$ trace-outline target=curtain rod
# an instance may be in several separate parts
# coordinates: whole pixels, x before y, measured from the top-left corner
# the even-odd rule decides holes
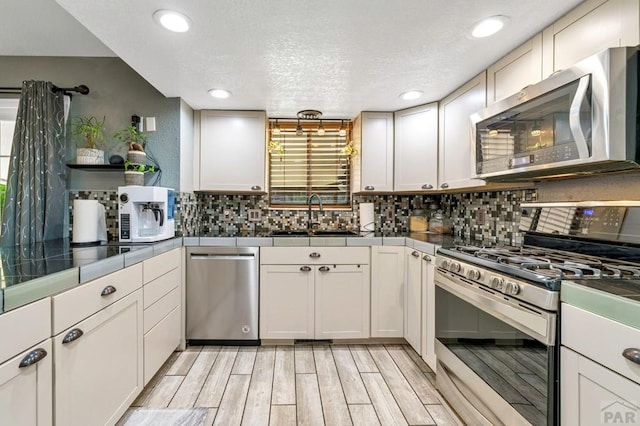
[[[87,95],[90,91],[87,85],[82,85],[76,86],[72,88],[64,88],[53,85],[52,91],[57,92],[61,92],[65,95],[71,96],[71,92],[80,93],[78,94]],[[22,88],[20,87],[0,87],[0,93],[5,94],[20,93]]]

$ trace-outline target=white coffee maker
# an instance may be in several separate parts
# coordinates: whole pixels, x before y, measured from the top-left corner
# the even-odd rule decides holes
[[[174,190],[169,188],[150,186],[123,186],[118,188],[119,222],[119,242],[154,242],[174,237],[175,233],[174,208],[175,203],[174,196]]]

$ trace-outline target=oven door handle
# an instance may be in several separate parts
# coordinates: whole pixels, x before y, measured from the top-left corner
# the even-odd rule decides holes
[[[499,419],[499,417],[485,404],[481,402],[478,398],[473,396],[473,392],[469,391],[465,391],[466,387],[462,381],[455,374],[452,370],[442,363],[438,361],[438,365],[443,369],[446,374],[441,374],[439,378],[443,383],[446,386],[463,397],[459,399],[464,405],[466,410],[470,411],[476,424],[484,426],[505,425]],[[479,404],[484,411],[484,413],[480,411],[473,404]],[[473,399],[473,403],[469,402]]]

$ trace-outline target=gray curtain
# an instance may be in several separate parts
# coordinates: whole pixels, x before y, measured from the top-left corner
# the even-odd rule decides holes
[[[39,242],[63,237],[64,199],[66,193],[64,119],[63,93],[52,93],[52,82],[34,81],[24,81],[18,110],[10,160],[2,227],[2,246],[33,244]]]

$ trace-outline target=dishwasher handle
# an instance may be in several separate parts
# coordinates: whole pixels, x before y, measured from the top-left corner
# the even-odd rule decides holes
[[[256,255],[252,253],[230,254],[203,254],[193,253],[189,256],[191,260],[244,260],[242,261],[249,260],[254,260]]]

